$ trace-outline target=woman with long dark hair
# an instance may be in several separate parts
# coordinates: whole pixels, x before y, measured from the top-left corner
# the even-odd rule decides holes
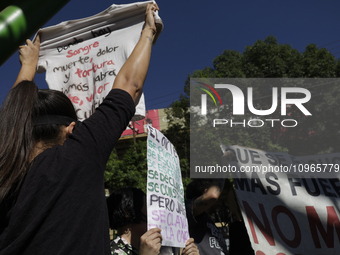
[[[93,115],[76,127],[77,116],[71,102],[63,93],[50,90],[39,90],[33,82],[40,44],[38,38],[33,44],[29,39],[26,46],[21,46],[19,52],[22,66],[15,84],[4,102],[0,112],[0,254],[110,254],[108,220],[103,182],[103,172],[111,151],[133,115],[135,110],[135,104],[140,96],[149,65],[152,43],[156,30],[153,12],[159,9],[156,4],[150,4],[147,8],[144,28],[140,39],[135,48],[115,79],[112,90]]]

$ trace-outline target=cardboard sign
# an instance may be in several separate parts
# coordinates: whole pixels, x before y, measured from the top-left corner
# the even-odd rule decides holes
[[[188,224],[186,214],[184,199],[184,193],[179,160],[178,156],[174,147],[168,139],[159,131],[151,126],[148,126],[147,152],[148,168],[147,191],[147,202],[148,224],[148,229],[156,227],[163,229],[161,233],[163,238],[162,245],[174,247],[185,247],[185,242],[189,239]]]

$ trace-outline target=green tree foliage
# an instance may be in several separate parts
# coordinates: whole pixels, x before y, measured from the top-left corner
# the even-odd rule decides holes
[[[190,153],[188,142],[190,135],[190,113],[189,109],[190,83],[190,78],[337,78],[340,74],[340,62],[325,48],[320,49],[314,44],[307,45],[304,51],[300,52],[287,44],[279,44],[274,36],[270,36],[262,40],[257,41],[252,45],[246,47],[243,53],[232,50],[225,50],[213,60],[213,66],[198,70],[189,75],[184,87],[185,94],[181,95],[180,99],[174,102],[167,111],[168,119],[170,124],[168,138],[178,147],[188,146],[185,151]],[[290,109],[290,117],[299,120],[299,128],[290,129],[274,128],[267,127],[259,129],[249,128],[221,128],[221,136],[217,137],[210,131],[211,127],[201,127],[196,137],[191,140],[191,152],[205,150],[206,155],[201,158],[202,162],[216,155],[221,156],[221,151],[219,147],[219,142],[231,145],[236,144],[266,150],[287,152],[294,155],[323,153],[339,151],[340,147],[339,125],[340,113],[333,109],[339,109],[340,103],[340,86],[317,86],[311,89],[312,97],[315,103],[308,106],[314,118],[307,118],[298,110]],[[257,86],[253,98],[259,98],[254,104],[255,109],[269,109],[272,104],[272,97],[260,98],[265,95],[271,95],[271,87]],[[210,147],[206,147],[205,139],[215,139],[216,143]],[[230,108],[226,108],[223,116],[227,119],[230,115]],[[230,95],[223,95],[227,102],[233,102]],[[170,121],[177,118],[182,119],[182,123],[176,122]],[[186,152],[185,158],[189,163],[190,154]],[[195,123],[199,123],[199,119],[191,118]],[[243,118],[251,117],[249,111]],[[196,91],[191,91],[192,95]],[[276,112],[274,116],[280,114]]]
[[[243,53],[232,50],[226,50],[220,55],[214,58],[212,65],[201,70],[193,71],[185,82],[184,92],[177,101],[173,102],[170,108],[166,110],[169,122],[168,129],[162,131],[175,146],[180,159],[184,188],[190,181],[189,177],[190,147],[190,78],[335,78],[340,77],[340,60],[336,60],[334,56],[325,49],[320,49],[314,44],[307,45],[304,51],[300,52],[287,44],[279,44],[274,36],[270,36],[262,40],[258,40],[252,45],[246,47]],[[215,157],[217,162],[222,154],[219,143],[231,145],[241,145],[271,151],[283,151],[294,155],[324,153],[340,151],[340,111],[340,86],[329,86],[326,91],[324,86],[317,86],[311,90],[312,98],[316,98],[317,104],[307,106],[312,113],[314,118],[307,118],[301,115],[299,111],[290,111],[291,118],[299,119],[299,128],[285,130],[266,127],[260,129],[248,128],[221,128],[221,135],[217,137],[211,131],[211,127],[202,126],[199,133],[191,142],[191,151],[205,151],[201,158],[203,163],[208,157]],[[105,173],[105,186],[111,190],[125,186],[132,186],[140,188],[146,191],[147,169],[147,155],[146,142],[140,142],[136,147],[132,144],[123,159],[119,160],[114,151],[110,156]],[[264,98],[260,96],[271,94],[271,88],[263,86],[258,86],[254,93],[254,98],[261,98],[253,104],[255,108],[260,107],[267,110],[272,104],[271,97]],[[223,113],[226,119],[231,115],[230,108],[226,108]],[[230,93],[224,96],[227,103],[232,101]],[[250,113],[246,112],[246,117],[251,117]],[[207,142],[212,140],[216,141],[212,144]],[[193,120],[199,122],[199,118]]]
[[[146,141],[140,141],[135,145],[132,143],[129,148],[126,152],[121,160],[118,159],[117,155],[115,150],[112,151],[109,159],[107,163],[106,168],[104,173],[105,187],[110,190],[110,192],[118,188],[125,187],[134,187],[142,189],[146,194],[147,176],[147,145]],[[184,189],[189,182],[190,182],[189,175],[186,177],[187,173],[186,169],[188,169],[187,160],[180,160],[181,167],[183,183]]]
[[[208,77],[225,78],[290,78],[336,78],[339,72],[339,63],[331,53],[324,48],[320,49],[314,44],[310,44],[306,46],[305,51],[301,53],[287,44],[278,44],[277,40],[274,36],[270,36],[263,40],[258,40],[251,46],[247,46],[245,50],[242,54],[236,51],[230,50],[224,50],[222,54],[214,59],[212,69],[207,68],[203,69],[215,75]],[[200,77],[201,71],[195,71],[192,77]]]
[[[139,188],[146,192],[147,172],[147,152],[146,141],[142,142],[138,142],[136,145],[132,144],[128,150],[127,150],[123,157],[123,159],[119,160],[115,151],[113,150],[107,163],[105,172],[104,173],[105,183],[105,187],[112,191],[118,188],[125,187],[134,187]]]

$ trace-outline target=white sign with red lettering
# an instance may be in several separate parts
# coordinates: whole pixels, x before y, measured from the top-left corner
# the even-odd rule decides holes
[[[55,26],[45,28],[40,30],[41,44],[38,68],[38,72],[46,71],[46,80],[50,89],[60,90],[69,97],[75,107],[79,120],[83,120],[89,117],[104,99],[111,89],[116,76],[123,65],[133,50],[139,39],[143,28],[146,6],[155,1],[147,1],[129,4],[117,5],[114,4],[104,11],[96,15],[83,19],[63,22]],[[145,116],[145,105],[143,94],[136,108],[136,114],[133,120],[143,119]]]

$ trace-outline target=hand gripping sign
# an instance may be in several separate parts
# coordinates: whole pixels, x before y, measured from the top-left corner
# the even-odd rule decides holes
[[[139,39],[144,25],[144,21],[146,5],[155,1],[147,1],[118,5],[114,4],[102,12],[90,17],[77,20],[66,21],[54,26],[44,28],[39,31],[41,42],[40,53],[38,65],[38,72],[42,72],[46,71],[46,80],[49,88],[61,91],[68,96],[75,107],[79,120],[84,120],[90,116],[104,99],[111,89],[116,76],[123,65],[133,50]],[[136,114],[132,120],[136,121],[145,118],[145,108],[144,95],[142,95],[136,108]],[[159,34],[162,30],[162,22],[160,18],[156,15],[156,23],[161,24],[161,26],[157,26],[158,33],[155,37],[154,44],[157,39]]]

